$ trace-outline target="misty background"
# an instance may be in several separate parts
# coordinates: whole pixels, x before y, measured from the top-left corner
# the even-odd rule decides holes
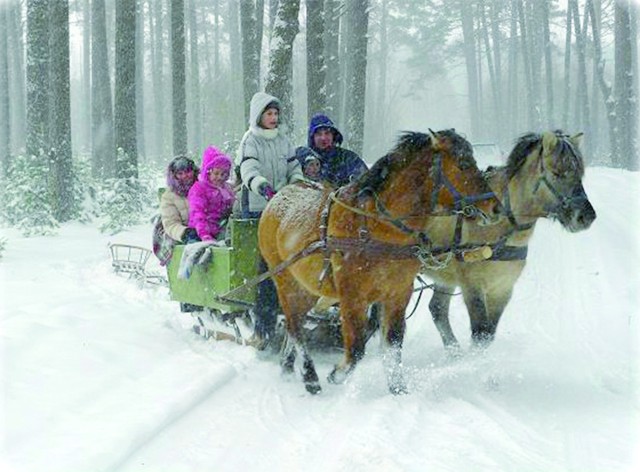
[[[345,136],[344,146],[358,152],[369,164],[387,153],[400,131],[454,128],[475,143],[494,143],[505,154],[521,134],[551,129],[585,133],[583,152],[588,164],[638,170],[638,4],[630,0],[423,0],[0,0],[0,195],[5,203],[0,215],[4,224],[22,229],[25,234],[47,234],[63,221],[102,218],[104,231],[116,232],[140,221],[141,214],[157,203],[155,192],[166,164],[174,155],[187,154],[199,161],[202,150],[210,143],[233,155],[247,124],[248,104],[254,92],[264,90],[282,99],[284,122],[295,145],[305,144],[309,116],[321,110],[332,116]],[[47,190],[42,198],[30,192],[34,185]]]

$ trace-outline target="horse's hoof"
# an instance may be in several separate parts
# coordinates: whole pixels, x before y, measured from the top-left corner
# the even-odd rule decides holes
[[[311,383],[307,383],[305,384],[305,388],[309,393],[314,395],[319,393],[321,391],[321,387],[318,382],[315,382]]]
[[[459,359],[463,357],[463,352],[458,343],[447,345],[446,344],[445,349],[446,357],[451,360],[454,360]]]
[[[394,395],[404,395],[409,393],[409,392],[405,384],[402,382],[403,383],[398,383],[390,385],[389,388],[390,392]]]
[[[328,376],[327,379],[328,382],[334,384],[341,384],[345,382],[347,378],[347,373],[339,368],[337,365]]]
[[[293,365],[283,364],[281,366],[281,374],[284,376],[291,376],[293,373],[294,375],[294,369]]]

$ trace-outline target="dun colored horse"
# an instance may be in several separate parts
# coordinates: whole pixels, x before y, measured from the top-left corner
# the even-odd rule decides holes
[[[436,326],[442,338],[445,348],[457,350],[459,345],[449,323],[449,308],[451,295],[456,287],[460,287],[469,314],[473,341],[478,345],[488,345],[493,339],[501,316],[512,294],[513,288],[526,263],[527,245],[533,233],[537,219],[546,217],[556,219],[571,233],[587,229],[596,218],[596,213],[588,199],[582,184],[584,166],[579,147],[582,134],[569,137],[558,131],[539,134],[528,134],[521,137],[510,154],[506,167],[488,169],[489,185],[501,201],[507,217],[501,222],[490,227],[470,222],[466,226],[460,247],[471,247],[488,244],[492,249],[492,257],[484,261],[471,263],[454,260],[442,270],[426,270],[425,274],[437,282],[429,306]],[[441,230],[444,223],[442,219],[438,223]]]
[[[343,362],[334,368],[327,380],[336,383],[343,382],[365,353],[367,309],[376,302],[382,313],[382,334],[385,344],[385,361],[390,391],[400,394],[406,390],[400,370],[401,348],[405,331],[405,310],[412,293],[414,279],[424,261],[437,257],[426,229],[427,223],[440,215],[455,215],[458,220],[475,220],[479,226],[499,220],[500,204],[489,190],[474,160],[470,144],[452,129],[435,133],[404,133],[394,149],[357,180],[335,192],[302,184],[285,187],[269,203],[262,215],[259,226],[260,251],[273,272],[280,303],[285,315],[288,341],[281,360],[284,373],[293,373],[297,349],[303,356],[303,378],[307,390],[312,393],[320,391],[318,377],[304,340],[302,326],[305,314],[321,296],[340,302],[341,327],[345,354]]]

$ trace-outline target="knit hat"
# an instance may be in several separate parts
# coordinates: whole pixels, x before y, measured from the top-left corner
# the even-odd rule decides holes
[[[225,170],[230,171],[232,164],[231,158],[218,149],[212,146],[208,146],[205,150],[203,154],[202,165],[202,175],[206,175],[211,169],[216,168],[220,168]]]

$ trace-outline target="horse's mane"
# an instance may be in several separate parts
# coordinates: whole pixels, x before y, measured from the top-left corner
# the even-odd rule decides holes
[[[384,156],[377,160],[375,164],[354,183],[355,190],[361,194],[381,191],[389,176],[395,169],[409,165],[411,161],[422,156],[425,151],[432,155],[433,151],[431,134],[409,131],[403,131],[399,137],[395,147]],[[470,143],[451,128],[434,133],[441,142],[441,147],[446,148],[451,155],[456,158],[461,169],[465,169],[471,166],[477,167],[473,154],[473,150]]]
[[[554,152],[554,158],[558,160],[555,164],[559,170],[572,170],[581,176],[584,172],[584,165],[582,156],[578,148],[571,143],[568,136],[561,129],[554,132],[558,140]],[[541,133],[527,133],[518,138],[517,142],[507,159],[506,169],[507,175],[510,178],[514,176],[522,166],[529,155],[537,146],[541,146],[543,137]]]

